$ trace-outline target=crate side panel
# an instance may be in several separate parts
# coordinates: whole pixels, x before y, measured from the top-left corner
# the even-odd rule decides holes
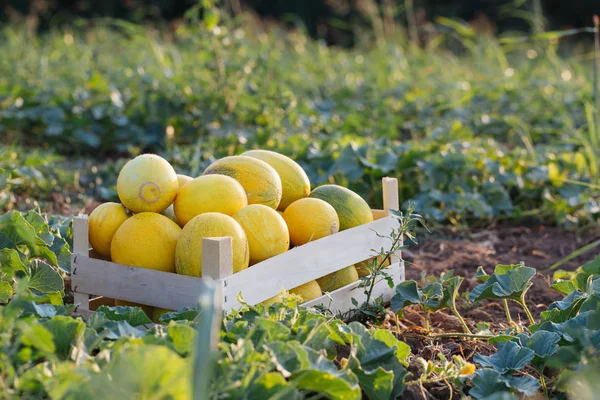
[[[154,270],[127,266],[79,255],[72,255],[72,285],[75,293],[88,293],[101,296],[129,301],[157,307],[175,310],[180,308],[193,306],[197,303],[199,294],[204,285],[202,279]]]
[[[360,305],[366,301],[366,296],[364,293],[364,288],[358,288],[359,282],[355,282],[335,291],[303,304],[302,307],[313,307],[321,305],[329,309],[333,312],[344,313],[356,307],[352,303],[353,297]],[[382,296],[384,302],[389,301],[395,293],[395,289],[389,287],[388,283],[384,280],[380,280],[375,285],[372,296],[373,300]],[[396,285],[404,281],[404,262],[400,261],[393,264],[385,270],[394,278],[394,284]]]
[[[391,239],[377,236],[376,232],[382,235],[389,235],[392,229],[398,227],[398,221],[392,217],[388,217],[326,237],[305,245],[294,248],[280,255],[264,261],[238,273],[224,280],[225,310],[239,307],[236,296],[241,292],[245,301],[251,304],[256,304],[276,295],[283,289],[287,290],[359,262],[373,257],[372,249],[391,248]]]

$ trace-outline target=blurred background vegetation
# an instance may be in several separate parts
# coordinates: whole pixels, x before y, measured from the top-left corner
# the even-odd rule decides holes
[[[552,1],[435,2],[375,0],[310,2],[224,1],[177,2],[161,1],[9,1],[0,34],[0,208],[28,208],[33,204],[59,213],[72,213],[71,207],[91,199],[99,201],[117,200],[114,184],[120,165],[129,157],[145,151],[158,152],[170,160],[179,172],[197,177],[214,159],[253,148],[268,148],[291,156],[305,168],[314,186],[333,181],[351,187],[376,207],[380,206],[379,181],[384,176],[399,177],[402,201],[416,201],[419,211],[433,222],[471,225],[506,220],[577,227],[597,224],[600,217],[600,118],[592,16],[599,3],[583,1],[555,8]],[[569,20],[569,11],[579,7],[576,18]]]

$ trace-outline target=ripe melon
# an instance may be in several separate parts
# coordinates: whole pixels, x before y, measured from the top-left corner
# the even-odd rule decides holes
[[[295,246],[299,246],[307,243],[338,232],[339,224],[338,216],[334,208],[323,200],[312,198],[305,198],[296,201],[286,208],[284,212],[284,218],[289,230],[291,243]]]
[[[168,206],[172,204],[178,192],[179,186],[176,173],[172,166],[164,159],[158,155],[150,154],[143,154],[126,163],[120,172],[117,181],[117,189],[118,195],[123,205],[134,213],[151,212],[159,213],[165,210]]]
[[[117,230],[130,216],[124,206],[118,203],[109,202],[100,205],[93,210],[89,217],[89,242],[98,255],[105,258],[110,258],[111,254],[111,242],[114,235]]]
[[[310,182],[307,175],[300,165],[290,158],[276,152],[265,150],[251,150],[242,154],[242,156],[247,156],[259,159],[266,162],[276,170],[281,179],[282,187],[282,197],[278,209],[284,211],[292,202],[308,196],[310,192]]]
[[[180,189],[187,183],[193,180],[193,178],[189,176],[181,174],[177,174],[178,186],[178,190],[182,190]]]
[[[377,259],[377,265],[379,265],[383,260],[385,256],[384,255],[380,255],[372,258],[356,264],[354,265],[360,277],[369,275],[370,273],[369,266],[373,260]],[[391,263],[391,259],[388,257],[384,264],[384,267],[388,267]]]
[[[347,285],[358,280],[359,278],[358,273],[354,265],[349,266],[333,273],[327,275],[316,280],[324,292],[331,292]]]
[[[233,263],[233,268],[234,272],[238,272],[248,267],[249,259],[249,251],[247,238],[241,226],[231,217],[224,214],[211,212],[198,215],[188,222],[184,227],[177,246],[175,259],[177,273],[191,276],[202,277],[202,239],[214,237],[232,237]]]
[[[241,184],[231,177],[223,175],[205,175],[194,179],[183,187],[179,192],[174,203],[174,210],[178,220],[184,226],[194,217],[201,214],[211,212],[218,212],[231,216],[247,205],[247,199],[245,191]]]
[[[244,156],[229,156],[216,161],[205,170],[204,175],[208,175],[217,174],[230,176],[239,182],[243,187],[247,195],[248,204],[263,204],[276,210],[282,198],[282,183],[280,178],[275,169],[265,162],[256,158]]]
[[[247,237],[249,248],[250,266],[282,253],[289,249],[289,232],[285,221],[276,211],[269,207],[258,204],[253,204],[240,209],[233,217],[242,227]]]
[[[303,302],[307,302],[315,299],[321,296],[322,292],[321,288],[316,280],[314,280],[306,283],[290,290],[289,293],[297,295],[303,298]]]
[[[112,261],[126,265],[152,269],[168,272],[175,272],[175,250],[181,231],[180,227],[166,216],[156,213],[144,212],[133,216],[126,220],[119,228],[113,237],[111,244]]]
[[[338,185],[323,185],[315,189],[310,193],[309,197],[323,200],[330,204],[336,211],[338,215],[340,224],[340,231],[341,231],[374,221],[371,209],[364,199],[354,192],[348,189]]]
[[[140,307],[144,313],[145,313],[151,320],[153,315],[155,308],[151,306],[136,303],[123,300],[116,299],[115,302],[115,306]]]

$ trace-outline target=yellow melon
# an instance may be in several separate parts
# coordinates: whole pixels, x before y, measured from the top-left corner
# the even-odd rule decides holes
[[[290,158],[282,154],[273,151],[263,150],[252,150],[244,153],[242,155],[256,158],[266,162],[276,170],[281,179],[282,187],[282,197],[278,209],[284,211],[292,202],[308,196],[310,192],[310,182],[307,175],[300,165]]]
[[[286,208],[284,212],[284,218],[289,230],[291,243],[295,246],[299,246],[307,243],[338,232],[339,226],[339,220],[334,208],[323,200],[311,198],[305,198],[296,201]]]
[[[369,275],[370,273],[369,266],[373,260],[377,259],[378,266],[383,260],[385,256],[384,255],[380,255],[356,264],[354,265],[360,277]],[[391,263],[391,259],[388,257],[384,264],[384,267],[388,267]]]
[[[211,212],[218,212],[231,216],[247,205],[247,197],[243,187],[234,179],[228,176],[222,175],[205,175],[194,179],[183,187],[178,194],[174,203],[174,210],[178,220],[184,226],[194,217],[201,214]]]
[[[175,272],[175,250],[181,229],[177,224],[164,215],[146,212],[132,216],[121,225],[113,237],[111,244],[112,261],[126,265],[152,269],[168,272]]]
[[[230,176],[239,182],[243,187],[247,195],[248,204],[263,204],[276,210],[281,200],[282,192],[282,183],[280,178],[275,169],[265,162],[256,158],[244,156],[230,156],[218,160],[213,163],[205,170],[204,175],[208,175],[217,174]]]
[[[224,214],[214,212],[201,214],[195,217],[187,223],[184,227],[177,246],[175,258],[177,273],[187,275],[198,277],[202,277],[202,239],[214,237],[232,237],[233,263],[233,268],[234,272],[238,272],[248,267],[249,259],[249,251],[247,238],[241,226],[231,217]]]
[[[109,202],[100,205],[93,210],[89,217],[89,242],[98,255],[104,258],[110,258],[111,254],[110,248],[112,239],[115,233],[122,223],[126,221],[130,216],[124,206],[118,203]]]
[[[285,221],[276,211],[269,207],[257,204],[253,204],[245,207],[232,216],[243,228],[247,238],[249,247],[250,265],[255,264],[282,253],[289,249],[289,235],[288,228]]]
[[[193,180],[193,178],[189,176],[181,174],[177,174],[178,185],[178,189],[181,190],[182,187],[187,183]]]
[[[321,296],[322,292],[321,288],[316,280],[314,280],[306,283],[290,290],[289,293],[297,295],[303,298],[303,302],[307,302],[315,299]]]
[[[359,278],[358,273],[354,265],[345,268],[317,279],[317,281],[324,293],[325,292],[331,292],[347,285],[358,280]]]
[[[150,154],[143,154],[126,163],[120,172],[117,181],[117,192],[120,199],[124,206],[135,213],[148,212],[154,212],[159,213],[165,210],[168,206],[172,204],[178,192],[179,186],[176,173],[172,166],[164,159],[158,155]]]
[[[373,221],[373,215],[371,209],[364,199],[354,192],[344,187],[337,185],[324,185],[318,187],[311,192],[309,198],[317,198],[323,200],[332,205],[338,214],[340,225],[340,231],[368,223]]]

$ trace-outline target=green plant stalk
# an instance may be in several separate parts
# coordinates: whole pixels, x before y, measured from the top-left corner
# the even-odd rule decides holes
[[[512,319],[508,305],[508,301],[505,299],[503,299],[503,305],[506,315],[508,321],[511,326],[514,326],[515,324],[513,320]]]
[[[523,295],[518,301],[515,300],[517,303],[521,305],[521,306],[524,310],[530,323],[531,324],[535,324],[535,320],[534,320],[533,316],[527,306]]]
[[[428,332],[430,330],[429,315],[429,310],[426,310],[425,313],[425,318],[424,316],[425,324],[425,328]]]
[[[540,382],[546,398],[550,398],[548,396],[548,391],[546,381],[542,371],[540,371]]]
[[[550,270],[553,270],[559,267],[565,263],[579,256],[584,253],[593,249],[598,246],[600,246],[600,240],[596,241],[584,246],[577,250],[573,252],[564,258],[555,263],[551,266],[550,265]]]
[[[452,296],[451,306],[450,308],[453,313],[459,320],[459,321],[463,327],[464,331],[468,334],[472,334],[465,321],[458,311],[456,305],[455,296]]]

